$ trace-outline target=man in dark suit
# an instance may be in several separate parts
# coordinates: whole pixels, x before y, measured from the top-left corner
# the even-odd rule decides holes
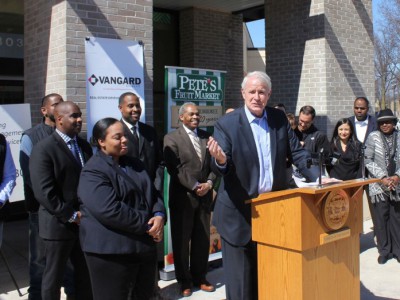
[[[41,300],[41,288],[43,272],[45,267],[45,252],[43,240],[39,236],[38,214],[39,204],[35,198],[33,193],[29,170],[29,161],[33,146],[43,139],[47,137],[53,133],[55,129],[55,115],[54,117],[55,107],[64,100],[60,94],[52,93],[43,97],[42,101],[41,112],[43,117],[42,122],[24,132],[21,139],[19,160],[23,176],[25,201],[26,207],[29,213],[29,274],[30,278],[28,291],[29,295],[29,300]],[[67,300],[74,296],[74,289],[72,272],[72,268],[67,268],[64,280],[65,292],[67,295]]]
[[[354,116],[349,117],[349,119],[352,123],[356,134],[357,139],[363,144],[364,144],[369,134],[373,131],[378,130],[376,121],[375,117],[368,114],[369,110],[369,100],[365,97],[357,97],[354,103]]]
[[[42,281],[42,300],[59,299],[61,285],[65,268],[69,257],[74,267],[74,274],[77,299],[92,299],[89,276],[85,260],[79,243],[78,226],[80,219],[79,205],[77,197],[77,190],[81,168],[92,154],[92,149],[86,141],[77,136],[81,130],[82,122],[81,112],[78,106],[69,100],[58,104],[55,111],[56,129],[54,133],[36,144],[33,148],[29,164],[32,185],[35,197],[40,204],[39,211],[39,235],[44,240],[46,264]]]
[[[210,138],[208,145],[209,152],[213,158],[211,165],[213,172],[222,177],[217,199],[214,209],[213,222],[222,238],[222,253],[226,286],[227,299],[233,300],[237,299],[248,300],[257,299],[257,253],[256,244],[251,239],[251,206],[244,201],[257,197],[260,193],[288,189],[288,182],[286,172],[286,159],[291,156],[293,162],[308,179],[313,181],[317,179],[318,173],[316,168],[307,169],[306,161],[310,156],[308,151],[302,148],[296,136],[292,130],[285,115],[282,111],[266,106],[271,94],[271,81],[266,73],[255,71],[247,75],[242,82],[242,95],[244,99],[244,106],[220,118],[215,125],[214,138]]]
[[[362,143],[363,149],[367,138],[372,131],[378,130],[376,119],[375,117],[368,114],[369,110],[369,100],[365,97],[357,97],[354,102],[354,106],[353,107],[354,111],[354,115],[348,118],[353,125],[357,139]],[[374,228],[375,226],[375,219],[373,214],[374,210],[372,206],[371,199],[369,192],[368,185],[364,187],[367,198],[369,208]]]
[[[207,142],[210,134],[198,128],[200,121],[198,108],[194,103],[188,102],[181,106],[179,112],[179,117],[182,124],[178,129],[164,136],[164,158],[168,172],[171,176],[169,190],[169,201],[171,232],[176,279],[180,284],[183,297],[189,297],[192,293],[192,287],[197,285],[202,291],[212,292],[216,289],[206,279],[210,241],[210,209],[212,202],[212,191],[213,183],[217,176],[210,171],[210,155],[206,148]]]
[[[131,92],[126,92],[119,97],[119,107],[122,117],[121,121],[123,123],[125,134],[128,140],[128,156],[139,158],[143,162],[150,177],[154,183],[157,190],[162,192],[163,182],[163,176],[164,168],[161,162],[162,160],[162,155],[157,136],[156,130],[152,127],[139,121],[142,111],[139,99],[137,95]]]

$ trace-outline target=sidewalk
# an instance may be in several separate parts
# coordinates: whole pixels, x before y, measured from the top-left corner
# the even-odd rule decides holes
[[[364,222],[364,234],[361,235],[360,273],[361,285],[361,300],[396,300],[400,299],[400,264],[394,259],[389,260],[387,264],[380,266],[377,262],[378,253],[373,240],[373,234],[371,230],[372,224],[371,220]],[[27,288],[29,282],[28,267],[28,219],[10,222],[4,224],[4,236],[2,249],[16,278],[17,282],[21,289],[23,296],[19,297],[3,262],[0,257],[0,300],[23,300],[28,299]],[[181,299],[198,300],[217,300],[225,299],[225,290],[223,274],[223,267],[211,269],[208,275],[209,281],[216,285],[217,289],[215,293],[208,293],[200,291],[195,291],[191,297]],[[159,284],[163,298],[170,300],[180,299],[179,287],[175,280],[170,281],[160,281]],[[61,299],[66,299],[63,293]]]

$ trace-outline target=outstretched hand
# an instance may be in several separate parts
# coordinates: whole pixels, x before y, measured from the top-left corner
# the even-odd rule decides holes
[[[220,165],[225,165],[227,160],[224,152],[220,146],[219,146],[217,141],[212,137],[210,137],[207,143],[207,145],[210,155],[215,158],[216,162]]]

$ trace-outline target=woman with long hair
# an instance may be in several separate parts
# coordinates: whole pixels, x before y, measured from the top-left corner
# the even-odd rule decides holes
[[[335,178],[343,180],[349,180],[359,178],[361,178],[362,174],[360,165],[361,147],[361,143],[355,138],[353,125],[348,118],[342,118],[336,124],[330,144],[331,149],[330,150],[331,156],[339,156],[339,159],[331,165],[327,165],[327,170],[331,178]]]

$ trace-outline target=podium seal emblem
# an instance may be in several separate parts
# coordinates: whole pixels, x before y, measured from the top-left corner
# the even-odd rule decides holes
[[[328,196],[324,201],[321,208],[321,211],[324,223],[328,229],[333,230],[337,230],[343,227],[347,221],[349,214],[349,197],[344,190],[341,189],[336,191],[331,192]]]

